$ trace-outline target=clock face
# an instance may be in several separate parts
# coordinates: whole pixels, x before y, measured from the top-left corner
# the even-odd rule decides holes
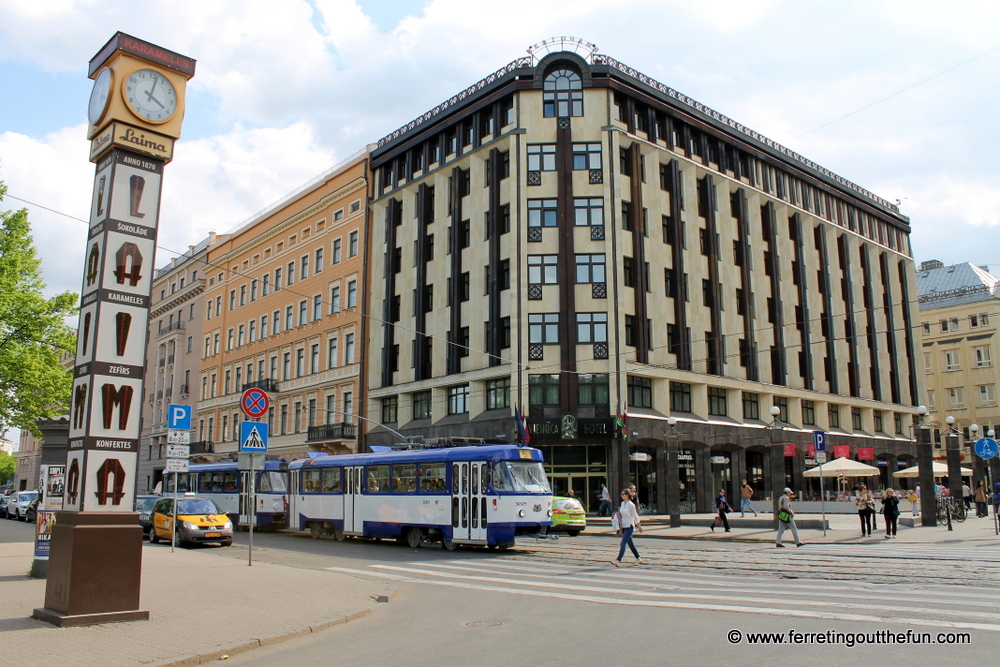
[[[91,95],[89,104],[88,117],[90,124],[96,124],[104,114],[110,95],[112,83],[112,74],[110,69],[105,66],[99,73],[95,80]]]
[[[145,68],[134,71],[123,81],[122,92],[124,99],[131,111],[139,117],[150,123],[163,123],[170,119],[177,110],[178,102],[177,93],[172,83],[161,73],[155,70]]]

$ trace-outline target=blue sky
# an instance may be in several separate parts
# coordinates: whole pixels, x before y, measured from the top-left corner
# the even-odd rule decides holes
[[[0,0],[0,175],[13,195],[74,216],[85,217],[94,170],[87,160],[84,119],[91,83],[86,77],[87,62],[118,29],[198,59],[198,73],[190,83],[184,134],[165,179],[160,265],[212,231],[224,232],[321,172],[520,55],[532,44],[555,35],[573,35],[593,42],[604,52],[757,130],[889,200],[900,199],[902,211],[912,219],[915,258],[1000,265],[1000,173],[996,82],[1000,61],[1000,4],[992,0],[813,0],[714,0],[555,1],[551,0],[360,0],[233,0],[144,3],[137,0],[64,0],[40,3]],[[83,238],[80,222],[29,206],[50,290],[78,289]],[[11,198],[2,207],[23,205]]]

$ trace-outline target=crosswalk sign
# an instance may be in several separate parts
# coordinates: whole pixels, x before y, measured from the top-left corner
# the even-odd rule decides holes
[[[245,421],[241,423],[241,433],[239,451],[244,452],[267,452],[268,448],[268,440],[269,424],[266,422],[253,422]]]

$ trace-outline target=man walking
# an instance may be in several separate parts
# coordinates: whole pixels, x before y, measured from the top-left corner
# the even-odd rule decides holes
[[[600,496],[599,513],[598,511],[599,516],[606,516],[610,515],[612,506],[610,494],[605,482],[602,482],[601,487]]]
[[[751,506],[751,501],[754,491],[750,485],[748,484],[746,480],[742,480],[741,495],[741,517],[745,517],[746,511],[752,511],[755,517],[757,516],[757,511]]]

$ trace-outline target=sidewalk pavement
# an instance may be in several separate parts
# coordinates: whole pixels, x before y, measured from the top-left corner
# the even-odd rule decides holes
[[[977,518],[972,513],[964,523],[952,522],[953,530],[949,531],[943,521],[934,527],[924,527],[909,512],[901,515],[895,540],[885,540],[885,524],[881,515],[876,515],[877,527],[870,537],[860,537],[860,520],[857,514],[826,514],[828,528],[825,535],[822,529],[822,514],[796,514],[795,518],[802,542],[824,544],[842,543],[847,544],[880,541],[891,541],[898,544],[954,544],[958,542],[974,544],[1000,544],[1000,536],[996,535],[995,518]],[[732,529],[727,534],[722,527],[710,529],[716,513],[683,514],[684,525],[671,528],[669,515],[645,515],[641,517],[643,530],[637,537],[671,539],[701,540],[727,542],[773,543],[776,535],[771,514],[762,512],[756,517],[739,518],[739,512],[727,515]],[[610,517],[588,516],[585,535],[615,535],[610,526]],[[791,544],[792,538],[790,531],[786,531],[783,541]],[[804,528],[800,525],[812,525],[820,528]],[[916,527],[905,524],[916,522]]]
[[[33,609],[44,606],[46,580],[27,578],[33,558],[31,543],[0,543],[0,649],[6,664],[49,664],[111,667],[153,664],[159,667],[203,664],[263,645],[282,642],[366,615],[381,601],[388,601],[396,592],[391,585],[326,571],[308,570],[263,563],[247,566],[245,549],[234,548],[234,556],[242,552],[244,559],[223,557],[203,551],[146,546],[143,550],[141,608],[150,612],[150,620],[64,628],[31,618]]]

